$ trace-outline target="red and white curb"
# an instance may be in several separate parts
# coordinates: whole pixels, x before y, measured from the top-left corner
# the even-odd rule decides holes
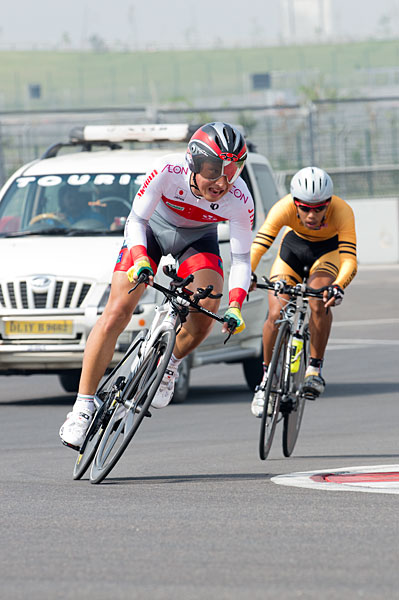
[[[271,478],[272,482],[281,485],[322,490],[327,491],[351,491],[375,493],[395,494],[399,494],[399,465],[374,465],[371,466],[336,468],[318,471],[300,472],[275,476]]]

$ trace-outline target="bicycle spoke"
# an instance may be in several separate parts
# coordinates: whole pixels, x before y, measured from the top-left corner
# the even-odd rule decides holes
[[[293,378],[292,393],[295,393],[295,399],[291,397],[291,405],[284,415],[283,440],[283,453],[285,457],[291,456],[297,441],[301,424],[306,401],[306,397],[300,393],[300,387],[305,375],[306,367],[306,362],[309,351],[309,336],[307,327],[305,327],[304,336],[304,352],[301,358],[300,366],[298,371]]]
[[[145,416],[149,414],[148,409],[161,381],[173,350],[176,335],[174,330],[168,330],[162,334],[134,372],[122,392],[122,398],[103,435],[91,469],[90,478],[91,483],[100,483],[117,463],[141,424]],[[117,424],[117,410],[121,405],[128,409]]]
[[[265,390],[265,405],[261,423],[259,445],[259,455],[262,460],[266,459],[270,451],[275,431],[276,426],[279,421],[279,414],[281,397],[284,395],[285,383],[284,379],[285,375],[285,370],[284,366],[286,361],[288,340],[290,331],[288,323],[281,323],[272,356],[268,371],[268,378]]]

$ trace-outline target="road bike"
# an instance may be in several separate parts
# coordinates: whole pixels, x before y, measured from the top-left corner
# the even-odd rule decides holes
[[[177,276],[176,270],[167,264],[163,270],[171,280],[169,289],[154,281],[151,285],[164,295],[164,302],[155,308],[155,314],[150,328],[138,333],[122,359],[100,386],[95,396],[96,413],[87,433],[75,464],[73,475],[74,479],[80,479],[91,464],[90,482],[97,485],[107,476],[117,463],[145,418],[151,417],[150,406],[168,365],[175,343],[176,336],[191,311],[202,313],[219,322],[224,323],[223,318],[201,306],[200,301],[208,297],[213,299],[220,298],[223,294],[213,294],[211,285],[193,292],[186,287],[195,279],[192,274],[183,279]],[[139,285],[148,283],[148,272],[143,272],[131,292]],[[226,342],[236,327],[236,321],[230,318],[227,323],[229,333]]]
[[[263,276],[264,283],[257,283],[257,288],[271,290],[280,299],[281,305],[280,319],[276,323],[279,327],[269,367],[265,391],[265,401],[260,430],[259,453],[261,459],[265,460],[269,453],[272,443],[277,423],[283,420],[283,430],[282,443],[284,456],[288,457],[292,454],[298,437],[306,401],[315,399],[315,395],[303,389],[303,383],[309,355],[309,297],[322,299],[327,286],[316,289],[306,285],[307,278],[305,274],[303,282],[292,286],[283,281],[272,282]]]

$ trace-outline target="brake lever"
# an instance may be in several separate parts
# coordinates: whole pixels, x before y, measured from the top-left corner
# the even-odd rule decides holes
[[[173,289],[174,288],[184,288],[190,283],[194,280],[194,276],[191,274],[185,278],[181,278],[176,276],[170,283],[170,287]]]
[[[217,299],[223,296],[221,295],[223,294],[212,294],[213,286],[208,284],[207,288],[197,288],[197,292],[194,295],[194,302],[198,303],[200,299],[201,300],[208,297],[212,299]]]
[[[225,345],[229,340],[230,338],[233,334],[237,326],[237,321],[233,318],[229,318],[228,322],[227,320],[227,325],[229,333],[224,342]]]
[[[128,291],[128,295],[129,294],[137,289],[137,287],[143,283],[148,283],[148,279],[149,273],[148,271],[143,271],[138,278],[136,284]]]

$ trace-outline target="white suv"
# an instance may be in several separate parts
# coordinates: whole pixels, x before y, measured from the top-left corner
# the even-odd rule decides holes
[[[58,373],[65,391],[76,391],[85,345],[89,333],[107,301],[112,273],[122,242],[124,225],[134,197],[155,159],[168,152],[186,148],[181,144],[190,134],[188,125],[136,125],[132,126],[89,126],[72,132],[69,143],[59,143],[49,148],[41,158],[21,167],[6,183],[0,191],[0,250],[2,261],[0,276],[0,374]],[[226,362],[241,362],[247,383],[253,389],[261,373],[261,333],[267,309],[266,293],[252,292],[242,308],[246,324],[244,332],[232,337],[226,346],[219,326],[215,325],[211,334],[194,353],[183,362],[174,401],[182,401],[188,392],[190,368],[209,363]],[[256,152],[250,152],[242,175],[255,199],[254,234],[262,223],[268,210],[279,197],[269,162]],[[152,318],[154,304],[160,300],[153,288],[148,287],[127,328],[118,339],[112,365],[118,361],[137,331],[148,326]],[[219,238],[227,283],[230,263],[228,224],[222,222],[219,226]],[[258,272],[267,272],[276,251],[268,251]],[[229,297],[225,288],[219,313],[224,313]],[[132,149],[122,147],[124,142],[135,142]],[[148,148],[144,141],[158,146]]]

